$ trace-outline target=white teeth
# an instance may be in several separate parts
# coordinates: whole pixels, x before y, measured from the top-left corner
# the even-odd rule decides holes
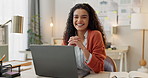
[[[83,24],[76,24],[79,26],[85,25]]]

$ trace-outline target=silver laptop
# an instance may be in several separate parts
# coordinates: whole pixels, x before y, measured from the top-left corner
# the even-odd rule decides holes
[[[34,46],[31,46],[31,49],[33,60],[34,65],[35,69],[36,75],[48,77],[52,77],[65,78],[78,78],[77,68],[76,63],[75,56],[74,47],[72,46],[55,46],[45,45],[47,46],[43,45],[38,45]]]

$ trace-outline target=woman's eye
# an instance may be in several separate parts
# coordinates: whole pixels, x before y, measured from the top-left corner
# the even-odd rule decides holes
[[[81,17],[84,18],[88,18],[86,17]]]

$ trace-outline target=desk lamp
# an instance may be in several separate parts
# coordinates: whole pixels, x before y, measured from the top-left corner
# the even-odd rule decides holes
[[[8,26],[6,24],[8,24],[9,22],[12,22],[12,28],[11,29],[12,29],[12,33],[23,33],[23,17],[22,16],[13,16],[13,18],[11,20],[8,20],[7,22],[1,25],[0,25],[0,28],[4,28],[5,26]],[[3,42],[4,42],[4,39]],[[4,36],[4,35],[3,36]],[[3,37],[4,38],[4,37]]]
[[[23,31],[23,17],[21,16],[13,16],[12,20],[9,20],[5,23],[1,25],[0,26],[2,28],[4,28],[6,25],[7,24],[10,22],[12,22],[12,33],[22,33]]]
[[[145,41],[144,43],[145,39],[145,30],[148,29],[148,14],[140,13],[134,13],[136,14],[132,14],[131,17],[131,29],[135,29],[142,30],[142,57],[139,63],[141,67],[141,68],[138,69],[138,71],[144,72],[148,72],[148,69],[144,67],[146,66],[146,60],[144,58],[144,50],[145,46],[144,45]]]

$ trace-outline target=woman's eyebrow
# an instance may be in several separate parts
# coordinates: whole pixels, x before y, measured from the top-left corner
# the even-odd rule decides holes
[[[89,16],[87,15],[81,15],[84,16]]]
[[[73,16],[77,16],[79,15],[75,15]]]
[[[76,15],[73,16],[80,16],[76,14]],[[81,15],[84,16],[89,16],[87,15]]]

